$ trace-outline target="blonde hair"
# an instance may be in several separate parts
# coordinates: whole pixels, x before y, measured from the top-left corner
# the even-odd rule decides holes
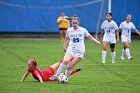
[[[80,22],[80,18],[76,16],[74,16],[73,15],[72,20],[78,20],[78,22]]]
[[[37,66],[38,65],[36,60],[34,59],[30,59],[30,60],[33,64],[33,65]]]

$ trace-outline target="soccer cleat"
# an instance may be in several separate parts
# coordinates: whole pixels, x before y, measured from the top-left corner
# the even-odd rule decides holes
[[[50,77],[50,80],[53,81],[57,80],[57,78],[55,74],[54,76]]]
[[[129,60],[132,60],[133,58],[134,57],[130,57]]]
[[[105,64],[107,62],[103,61],[102,60],[102,64]]]
[[[78,65],[77,70],[78,71],[80,71],[81,70],[80,65]]]
[[[124,60],[124,58],[125,57],[121,56],[121,59]]]

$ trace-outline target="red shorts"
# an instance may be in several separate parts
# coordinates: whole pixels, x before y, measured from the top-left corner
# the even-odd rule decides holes
[[[54,75],[54,69],[52,67],[48,67],[44,69],[43,72],[44,72],[50,77]]]

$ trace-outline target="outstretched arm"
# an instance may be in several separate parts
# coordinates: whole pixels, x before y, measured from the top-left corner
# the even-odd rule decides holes
[[[140,36],[140,33],[135,27],[134,31]]]
[[[96,43],[96,44],[100,45],[100,42],[93,37],[94,36],[88,35],[86,38],[91,41]]]
[[[20,82],[23,82],[26,78],[30,72],[28,71],[26,71],[23,76]]]

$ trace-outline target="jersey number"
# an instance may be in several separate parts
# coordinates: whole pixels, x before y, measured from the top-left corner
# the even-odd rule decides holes
[[[128,28],[128,34],[130,32]]]
[[[109,30],[108,28],[107,33],[110,33],[110,29]]]
[[[73,38],[73,43],[79,42],[79,38]]]

